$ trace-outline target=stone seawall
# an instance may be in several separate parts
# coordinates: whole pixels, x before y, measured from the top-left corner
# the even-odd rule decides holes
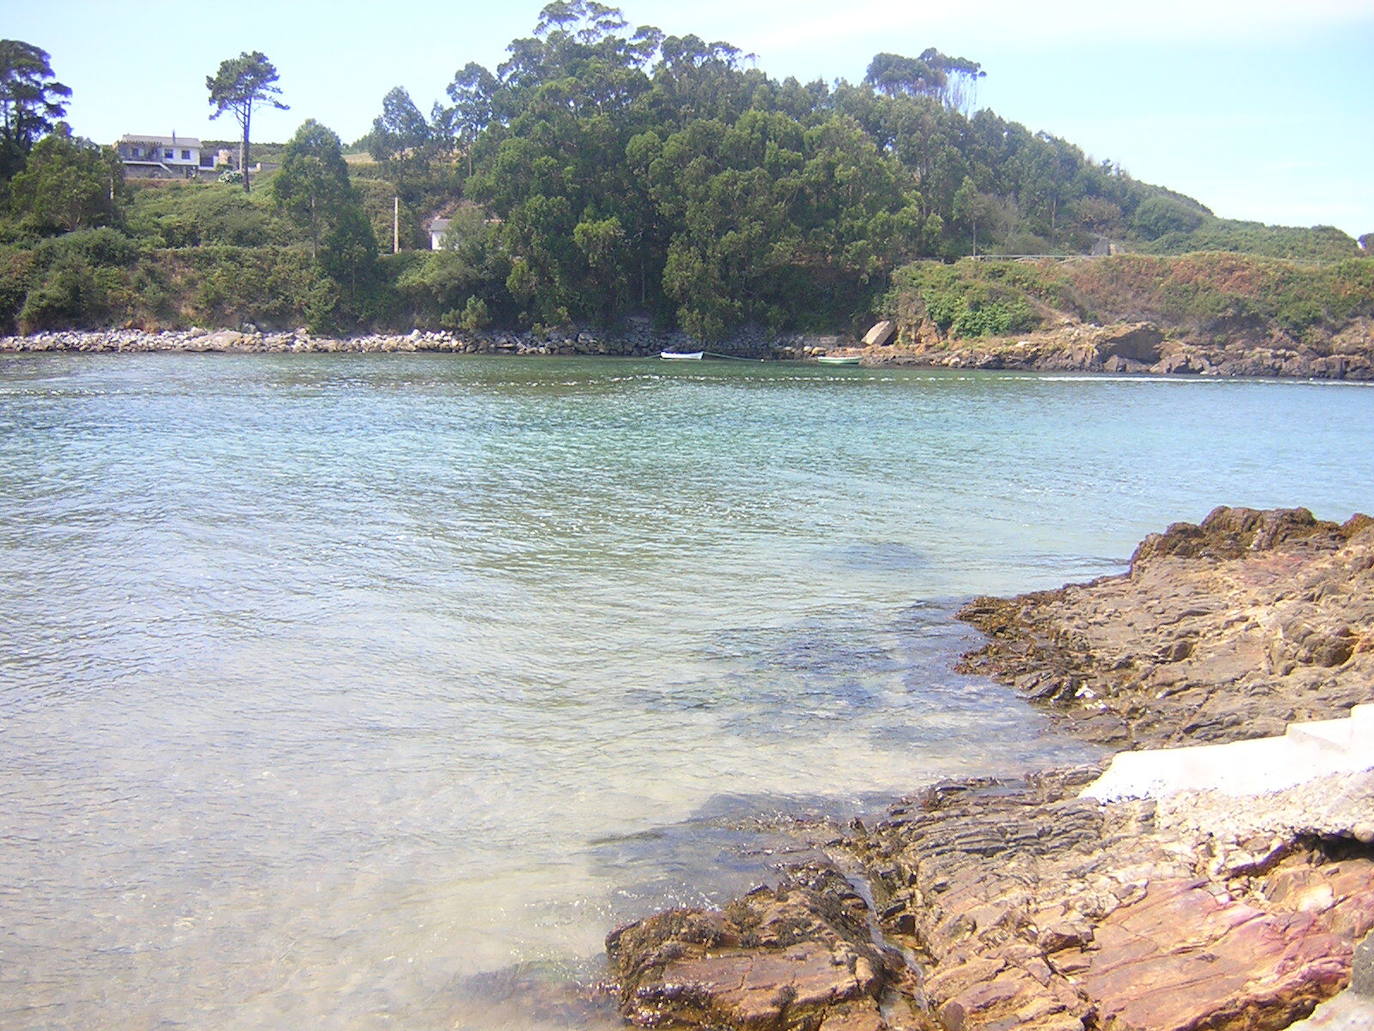
[[[704,346],[683,333],[657,330],[647,323],[632,323],[614,333],[577,329],[541,332],[416,330],[403,334],[370,334],[348,337],[319,336],[301,328],[293,331],[267,331],[248,326],[240,330],[195,328],[150,332],[132,329],[47,331],[25,336],[0,337],[0,353],[57,352],[96,353],[196,352],[205,353],[406,353],[421,352],[536,356],[573,355],[652,357],[663,351],[696,351]],[[778,336],[761,330],[743,330],[726,342],[709,346],[716,352],[733,356],[767,359],[806,358],[838,345],[839,337]]]

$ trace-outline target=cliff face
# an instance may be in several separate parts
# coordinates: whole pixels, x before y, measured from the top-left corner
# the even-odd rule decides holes
[[[891,807],[880,820],[815,840],[831,860],[785,870],[776,886],[759,889],[720,912],[673,911],[617,931],[608,942],[623,1015],[638,1026],[802,1031],[965,1031],[1015,1028],[1036,1031],[1253,1031],[1286,1027],[1349,982],[1353,948],[1374,926],[1374,770],[1333,774],[1247,799],[1194,788],[1152,798],[1102,801],[1080,791],[1101,772],[1095,768],[1031,775],[1016,781],[973,780],[937,785]],[[1343,524],[1318,521],[1304,510],[1219,509],[1198,525],[1179,523],[1142,541],[1126,574],[1011,599],[978,599],[961,613],[991,637],[966,665],[1004,680],[1087,739],[1132,746],[1241,740],[1282,730],[1290,720],[1344,716],[1347,705],[1374,700],[1374,520],[1360,515]]]

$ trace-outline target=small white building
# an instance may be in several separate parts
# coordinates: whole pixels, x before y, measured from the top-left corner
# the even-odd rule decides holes
[[[432,250],[439,250],[445,247],[445,237],[449,230],[452,220],[445,217],[435,217],[430,220],[428,224]]]
[[[158,178],[167,177],[195,177],[202,171],[212,171],[215,166],[215,154],[204,152],[200,138],[189,137],[125,134],[116,144],[116,149],[128,175]]]

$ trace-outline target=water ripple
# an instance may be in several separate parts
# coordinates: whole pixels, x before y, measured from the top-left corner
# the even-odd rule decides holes
[[[938,777],[1082,757],[998,686],[950,672],[971,634],[950,619],[961,596],[1044,587],[1119,570],[1142,534],[1219,504],[1306,504],[1326,518],[1372,508],[1374,414],[1361,392],[1267,383],[1208,383],[1205,390],[1141,389],[1142,381],[871,369],[839,377],[817,367],[723,363],[682,370],[659,362],[471,360],[444,356],[45,356],[0,357],[0,851],[0,1023],[7,1027],[283,1026],[449,1028],[494,1009],[503,986],[593,970],[607,926],[668,904],[712,901],[769,873],[774,841],[754,819],[766,813],[840,816]]]

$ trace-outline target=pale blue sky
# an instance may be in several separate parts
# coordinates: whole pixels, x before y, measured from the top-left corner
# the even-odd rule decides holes
[[[1192,195],[1222,216],[1293,225],[1333,224],[1353,235],[1374,231],[1374,0],[1153,0],[1148,4],[1113,4],[1099,0],[905,0],[760,0],[626,1],[620,6],[631,23],[726,41],[757,55],[757,66],[775,78],[860,80],[874,52],[917,54],[929,46],[980,61],[988,72],[978,100],[1004,117],[1066,138],[1097,159],[1113,159],[1135,177]],[[500,4],[421,0],[375,3],[358,0],[228,0],[212,4],[162,0],[0,0],[0,35],[25,40],[49,50],[57,77],[75,90],[68,117],[78,133],[106,143],[129,131],[232,139],[238,130],[230,118],[211,123],[204,82],[224,58],[260,49],[276,64],[289,111],[255,115],[253,139],[285,141],[304,118],[315,117],[350,142],[367,131],[388,89],[401,84],[426,112],[459,67],[474,59],[495,70],[510,39],[531,34],[541,0]]]

